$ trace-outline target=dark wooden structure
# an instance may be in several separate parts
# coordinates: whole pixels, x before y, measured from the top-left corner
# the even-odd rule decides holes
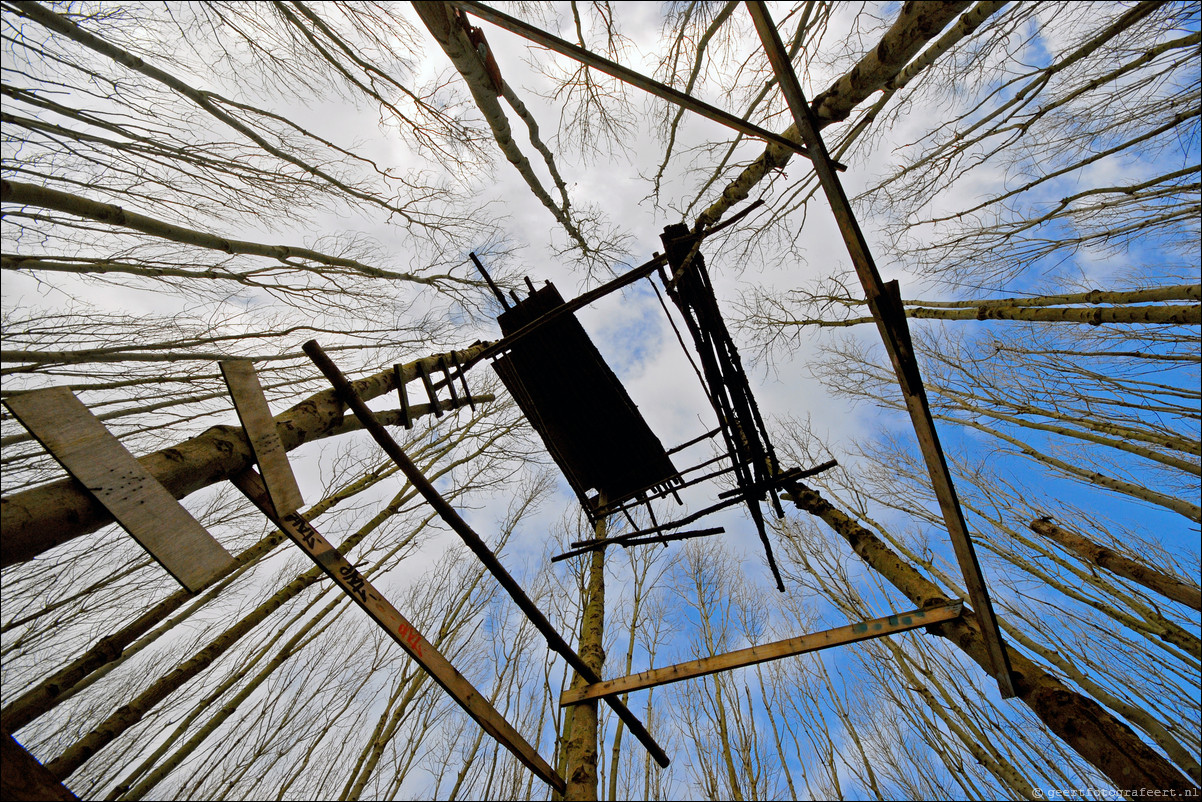
[[[0,733],[0,798],[7,802],[45,802],[61,800],[65,802],[78,802],[78,798],[6,731]]]
[[[600,498],[606,499],[606,508],[628,501],[652,488],[678,486],[683,482],[669,455],[575,316],[564,314],[521,340],[491,364],[542,439],[590,518],[595,520],[601,511]],[[503,335],[512,335],[527,324],[564,305],[564,300],[550,281],[497,317]]]
[[[531,292],[524,300],[515,294],[512,307],[473,254],[473,260],[505,310],[496,318],[504,336],[484,353],[494,358],[493,367],[547,447],[592,521],[643,506],[654,526],[609,538],[579,541],[557,560],[614,544],[627,546],[721,533],[721,527],[674,533],[669,532],[724,508],[746,503],[779,590],[784,590],[768,536],[761,504],[767,502],[778,517],[784,516],[778,492],[790,482],[833,466],[833,462],[808,471],[780,469],[736,348],[720,312],[699,245],[712,231],[694,234],[685,225],[669,225],[661,235],[667,253],[568,303],[549,282],[537,291],[527,279]],[[665,449],[572,312],[643,277],[649,279],[659,295],[656,277],[681,318],[699,360],[698,376],[715,417],[715,428],[670,450]],[[718,494],[718,503],[672,522],[659,524],[650,503],[671,495],[679,502],[678,490],[720,478],[733,483],[735,488]],[[704,440],[716,438],[720,446],[720,455],[679,470],[670,456]],[[675,329],[676,323],[665,303],[663,308]],[[678,338],[685,347],[685,336],[677,329]]]
[[[1006,648],[934,424],[913,349],[897,282],[883,282],[836,173],[847,168],[831,158],[782,42],[762,0],[747,0],[746,4],[802,140],[783,144],[810,159],[835,217],[896,373],[964,579],[1003,698],[1015,694]],[[733,499],[746,501],[766,549],[779,588],[783,590],[764,529],[760,504],[767,494],[778,514],[782,514],[776,491],[792,483],[775,463],[767,437],[756,443],[757,429],[762,430],[749,390],[744,398],[745,377],[720,320],[705,298],[712,297],[696,245],[707,233],[683,228],[665,230],[664,240],[671,258],[673,274],[663,282],[684,317],[705,368],[703,383],[719,418],[719,430],[725,440],[737,488]],[[726,113],[473,0],[450,0],[449,4],[692,111],[748,134],[776,142],[776,134],[751,129]],[[648,274],[650,262],[604,287],[585,293],[591,300]],[[622,538],[574,542],[577,552],[622,542]],[[625,536],[632,539],[675,527],[654,525],[651,529]],[[582,305],[584,296],[560,309]],[[697,519],[702,514],[694,514],[674,525]],[[537,321],[524,326],[525,335]]]

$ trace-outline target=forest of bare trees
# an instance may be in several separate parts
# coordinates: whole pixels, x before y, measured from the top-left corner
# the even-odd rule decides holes
[[[969,596],[889,362],[809,161],[787,147],[733,131],[483,22],[480,45],[443,3],[305,2],[92,3],[3,0],[2,396],[66,385],[235,558],[211,586],[191,595],[146,554],[8,411],[2,411],[2,727],[80,798],[397,799],[1056,799],[1196,793],[1202,782],[1202,607],[1198,542],[1202,515],[1202,231],[1202,12],[1191,2],[801,2],[768,4],[883,275],[899,281],[922,376],[1012,662],[1015,698],[1001,698],[975,617],[630,693],[621,698],[672,759],[661,767],[606,704],[559,705],[577,677],[336,398],[300,345],[317,338],[440,493],[473,524],[553,625],[607,679]],[[649,258],[665,225],[713,226],[759,198],[764,205],[704,245],[719,301],[741,349],[783,465],[839,464],[795,489],[770,533],[787,591],[773,589],[751,524],[734,515],[719,538],[601,550],[553,564],[550,558],[593,532],[521,411],[485,364],[466,373],[474,398],[429,402],[416,378],[445,360],[470,361],[496,333],[498,305],[468,255],[474,252],[505,291],[548,277],[573,296]],[[495,7],[796,142],[799,135],[743,3],[497,3]],[[253,359],[314,524],[569,782],[556,795],[461,709],[228,481],[252,461],[217,362]],[[712,425],[679,401],[692,370],[661,355],[678,347],[651,294],[632,290],[584,322],[649,420],[681,441]],[[610,533],[647,522],[610,519]],[[398,409],[398,376],[413,403]]]

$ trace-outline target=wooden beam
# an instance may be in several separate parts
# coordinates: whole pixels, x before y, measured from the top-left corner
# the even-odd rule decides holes
[[[780,146],[805,156],[809,155],[805,147],[781,135],[758,126],[733,114],[704,102],[686,93],[661,83],[529,24],[480,3],[467,0],[451,0],[448,5],[471,14],[556,52],[566,56],[688,110],[742,133]]]
[[[314,339],[303,344],[302,349],[329,380],[339,395],[385,452],[390,456],[413,485],[443,520],[467,545],[546,640],[549,648],[557,653],[589,683],[599,682],[600,678],[568,644],[505,568],[487,544],[447,502],[379,422],[372,411],[357,394],[351,384]],[[661,767],[668,767],[670,760],[642,723],[617,696],[606,697],[606,702]]]
[[[518,342],[542,327],[565,315],[570,314],[613,292],[648,276],[661,266],[666,263],[666,257],[657,255],[650,260],[620,276],[577,297],[526,324],[508,336],[496,341],[468,360],[464,365],[465,369],[484,359],[496,356],[510,349]]]
[[[487,732],[541,779],[562,794],[566,787],[563,779],[453,665],[358,572],[298,511],[279,518],[275,516],[269,495],[262,479],[252,468],[233,476],[231,481],[333,580],[357,604],[397,643]]]
[[[302,495],[290,466],[273,418],[252,362],[247,359],[221,361],[219,366],[232,398],[236,411],[247,437],[273,505],[276,517],[282,517],[297,511],[304,504]]]
[[[604,548],[611,543],[615,542],[625,548],[637,545],[645,545],[655,543],[665,543],[673,541],[721,534],[726,531],[722,526],[661,535],[651,535],[637,539],[629,539],[628,534],[619,541],[603,540],[592,545],[571,550],[551,558],[551,562],[559,562],[581,554],[587,553]]]
[[[809,147],[815,172],[830,204],[896,374],[969,595],[969,599],[978,620],[1002,698],[1015,697],[1009,660],[989,595],[937,433],[916,360],[897,283],[882,280],[822,138],[815,119],[764,2],[747,0],[746,4],[804,143]]]
[[[3,401],[31,434],[159,563],[189,591],[197,592],[233,564],[233,558],[124,447],[67,387],[53,387],[10,396]]]
[[[625,693],[828,648],[906,631],[954,619],[961,615],[963,606],[960,601],[948,605],[921,609],[770,643],[665,667],[568,690],[561,695],[560,706],[569,706],[614,693]]]
[[[622,288],[651,275],[668,263],[667,257],[656,253],[651,259],[612,280],[586,292],[528,323],[504,338],[493,343],[462,364],[465,371],[481,360],[494,357],[512,348],[517,342],[564,315],[570,314]],[[701,233],[699,241],[735,223],[763,204],[762,200],[757,200],[726,221]],[[515,301],[521,301],[514,295]]]
[[[406,387],[404,378],[400,364],[393,364],[393,370],[396,387],[400,404],[400,410],[403,420],[403,425],[407,430],[411,430],[413,426],[410,413]]]

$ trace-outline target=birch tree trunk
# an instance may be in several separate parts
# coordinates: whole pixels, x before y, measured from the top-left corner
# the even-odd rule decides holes
[[[3,567],[30,560],[49,549],[96,530],[112,521],[111,515],[73,479],[68,478],[0,499],[0,544]],[[242,428],[234,426],[218,426],[174,446],[138,458],[142,466],[178,499],[204,487],[223,481],[254,464],[253,454]],[[303,444],[329,436],[342,424],[344,409],[332,388],[313,395],[274,418],[284,449],[289,452]],[[388,369],[353,383],[355,390],[366,401],[396,389],[393,370]],[[405,364],[401,371],[405,383],[417,379],[419,362],[429,373],[438,368],[439,355]],[[453,356],[465,364],[486,346],[481,344],[441,356],[449,362]]]
[[[1017,695],[1048,727],[1119,788],[1150,788],[1173,789],[1184,794],[1196,787],[1170,763],[1145,743],[1126,725],[1114,717],[1096,702],[1075,691],[1015,650],[1011,649],[1012,677]],[[798,507],[820,518],[849,543],[859,556],[917,605],[924,606],[948,602],[939,589],[891,550],[875,535],[829,503],[815,490],[799,484],[792,498]],[[972,617],[939,625],[938,633],[950,640],[984,668],[991,665],[978,626]]]
[[[574,712],[565,728],[565,774],[566,788],[563,798],[569,802],[596,802],[598,798],[598,740],[599,734],[598,699],[568,708]],[[605,593],[604,574],[604,549],[597,549],[590,554],[578,652],[589,667],[600,676],[605,658],[603,643]],[[596,538],[605,538],[606,526],[603,520],[596,525]],[[574,676],[572,688],[585,684],[579,675]]]
[[[904,3],[897,19],[874,49],[864,56],[856,66],[810,102],[820,128],[847,118],[854,107],[898,76],[925,44],[936,36],[971,3],[958,1],[935,3]],[[718,199],[699,215],[694,225],[697,230],[717,223],[730,208],[748,197],[752,189],[771,172],[785,167],[793,155],[792,151],[780,145],[768,144],[763,154],[731,181]],[[784,137],[801,141],[795,125],[791,125],[783,133]]]
[[[1197,610],[1202,610],[1202,592],[1198,587],[1095,542],[1081,535],[1054,524],[1050,519],[1037,519],[1029,522],[1029,528],[1036,533],[1055,542],[1082,559],[1139,584],[1167,598]]]

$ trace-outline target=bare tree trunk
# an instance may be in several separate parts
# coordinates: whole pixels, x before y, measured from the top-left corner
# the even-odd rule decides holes
[[[488,123],[500,148],[508,161],[514,165],[534,195],[553,215],[586,256],[591,250],[588,243],[568,214],[565,193],[561,195],[565,201],[562,207],[556,204],[537,177],[529,161],[514,142],[511,129],[483,60],[453,16],[452,8],[442,3],[430,2],[414,2],[413,8],[464,79],[476,104]],[[539,148],[563,193],[563,182],[549,157],[551,153],[544,148]],[[506,96],[520,116],[525,108],[507,86]],[[537,135],[537,128],[531,128],[532,137]]]
[[[935,419],[970,427],[987,433],[1013,445],[1024,455],[1073,477],[1077,477],[1089,483],[1157,505],[1178,513],[1197,523],[1202,523],[1202,507],[1180,498],[1157,492],[1138,484],[1114,478],[1088,468],[1078,466],[1038,451],[1024,442],[973,420],[962,419],[936,414]]]
[[[1032,307],[1017,303],[1009,305],[997,305],[984,302],[969,308],[945,308],[921,306],[907,306],[905,310],[907,318],[961,321],[1002,320],[1086,324],[1093,325],[1116,324],[1197,325],[1202,322],[1202,307],[1195,305],[1139,305],[1089,308],[1081,307]],[[826,321],[817,319],[789,321],[792,325],[816,325],[820,327],[844,327],[875,322],[871,316],[844,320]]]
[[[102,638],[71,662],[10,703],[0,714],[0,720],[6,730],[15,732],[83,688],[85,678],[114,666],[138,651],[137,646],[129,648],[135,641],[193,598],[193,594],[182,588],[177,590],[117,631]],[[216,596],[235,578],[287,539],[283,532],[277,529],[237,555],[228,575],[222,581],[208,589],[189,609],[172,622],[143,640],[146,644]],[[368,474],[306,510],[306,519],[313,520],[341,501],[367,489],[398,470],[390,465]]]
[[[1055,542],[1087,562],[1092,563],[1139,584],[1165,597],[1197,610],[1202,610],[1202,593],[1200,589],[1162,571],[1120,554],[1081,535],[1064,529],[1047,519],[1040,518],[1029,522],[1029,529]]]
[[[598,707],[597,700],[574,706],[570,724],[565,728],[566,788],[563,798],[569,802],[596,802],[598,798]],[[582,612],[581,632],[578,653],[594,672],[600,675],[604,661],[603,637],[604,623],[604,549],[591,552],[586,589],[586,597]],[[605,522],[596,525],[596,537],[605,537]],[[573,678],[572,687],[584,684],[580,675]]]
[[[1183,794],[1196,787],[1168,761],[1145,743],[1125,724],[1113,716],[1093,700],[1075,691],[1015,650],[1011,649],[1012,677],[1017,696],[1054,732],[1119,788],[1151,788],[1174,789]],[[938,588],[886,546],[879,538],[825,500],[817,491],[799,484],[792,498],[798,507],[820,518],[849,543],[857,554],[912,601],[921,606],[946,603],[947,599]],[[959,647],[983,668],[991,666],[978,625],[971,616],[931,628]]]
[[[907,64],[925,44],[937,35],[971,3],[958,1],[934,3],[904,3],[897,19],[874,49],[864,56],[857,65],[812,101],[811,105],[820,128],[847,118],[854,107],[902,73]],[[698,229],[717,223],[728,209],[748,197],[753,187],[772,171],[782,169],[789,161],[794,152],[780,145],[769,144],[762,155],[730,182],[719,199],[700,215],[695,224]],[[800,141],[796,126],[792,125],[782,134],[786,137]]]
[[[32,559],[45,551],[112,522],[112,516],[75,480],[68,478],[0,499],[0,551],[3,567]],[[228,478],[255,463],[245,432],[237,426],[215,426],[194,438],[139,458],[140,464],[178,499]],[[315,394],[273,418],[285,450],[293,450],[304,443],[330,436],[342,422],[344,408],[332,389]],[[384,394],[396,388],[391,368],[353,383],[355,390],[365,401]],[[438,355],[403,365],[402,374],[405,382],[417,379],[419,362],[431,373],[438,368]],[[454,353],[460,363],[466,363],[486,346],[481,344]]]
[[[255,609],[165,676],[161,677],[129,703],[120,707],[90,732],[46,765],[51,772],[64,779],[77,769],[94,754],[137,723],[156,705],[197,676],[276,610],[325,576],[322,569],[315,567],[302,574],[258,605]],[[341,552],[347,552],[400,510],[403,504],[414,492],[407,484],[388,505],[338,547]],[[417,530],[409,535],[416,536]]]

